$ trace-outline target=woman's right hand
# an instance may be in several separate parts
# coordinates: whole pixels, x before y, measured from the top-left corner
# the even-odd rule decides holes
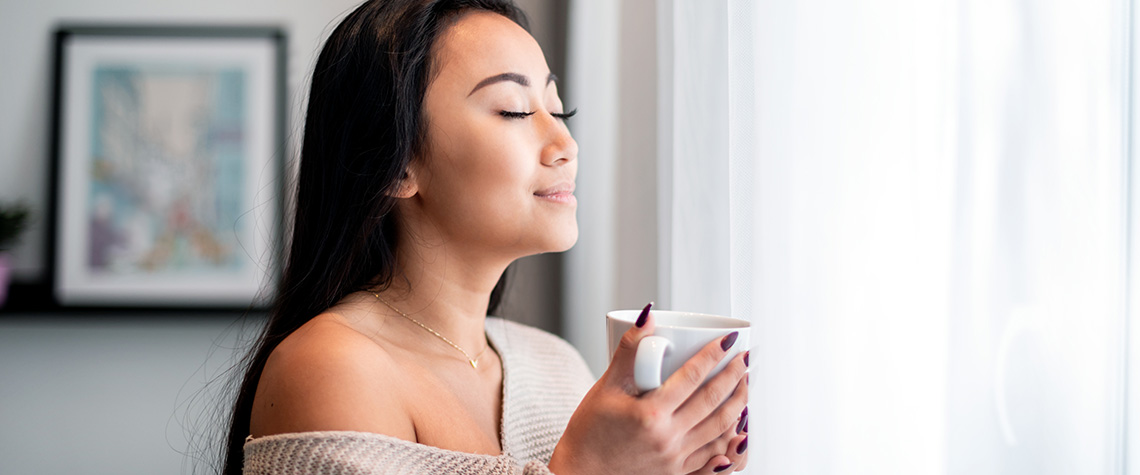
[[[740,420],[747,403],[746,363],[744,354],[737,356],[718,374],[704,384],[706,376],[724,356],[723,339],[718,339],[707,345],[656,389],[640,394],[635,387],[633,372],[636,350],[641,338],[652,334],[655,325],[650,314],[641,327],[635,326],[624,334],[607,370],[586,395],[573,415],[551,458],[549,467],[556,475],[631,474],[679,474],[709,472],[729,459],[725,456],[731,442],[735,447],[741,442],[737,434],[744,422]]]

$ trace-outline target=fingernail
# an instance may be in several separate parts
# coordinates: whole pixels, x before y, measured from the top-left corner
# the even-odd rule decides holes
[[[747,447],[748,440],[747,435],[744,441],[743,439],[736,450],[737,454],[743,454]]]
[[[650,309],[654,303],[650,301],[643,309],[635,323],[635,326],[639,328],[643,327],[647,320]]]
[[[738,434],[742,433],[743,429],[747,425],[748,419],[747,409],[746,407],[741,416],[736,429],[736,433]]]
[[[743,428],[743,432],[747,433],[748,431],[748,422],[746,421]]]
[[[734,344],[738,337],[738,332],[734,331],[727,335],[722,339],[721,344],[722,351],[726,351]]]
[[[722,465],[714,468],[713,471],[716,472],[721,472],[727,469],[733,465],[730,463],[728,464]]]
[[[750,351],[746,351],[743,357],[743,361],[747,368],[749,365],[749,359]]]

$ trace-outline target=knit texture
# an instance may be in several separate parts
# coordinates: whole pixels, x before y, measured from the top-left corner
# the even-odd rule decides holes
[[[488,340],[500,356],[503,372],[503,399],[500,442],[503,454],[497,456],[465,453],[438,448],[380,434],[345,431],[308,432],[281,434],[248,440],[244,446],[244,475],[291,475],[295,474],[340,475],[375,474],[550,475],[546,465],[573,412],[595,380],[577,351],[565,341],[544,331],[498,318],[488,316],[485,325]]]

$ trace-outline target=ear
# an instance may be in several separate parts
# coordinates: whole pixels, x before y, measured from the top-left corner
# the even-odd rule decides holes
[[[418,193],[418,187],[416,167],[414,163],[406,168],[403,176],[397,184],[395,191],[392,196],[399,199],[410,198]]]

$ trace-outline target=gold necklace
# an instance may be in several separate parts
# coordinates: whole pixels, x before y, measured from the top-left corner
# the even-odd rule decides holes
[[[376,298],[391,309],[410,321],[431,333],[462,353],[469,362],[473,368],[477,369],[478,361],[481,356],[487,351],[486,345],[481,352],[473,358],[463,349],[450,340],[439,333],[423,324],[392,305],[384,299],[377,293],[372,293]]]

